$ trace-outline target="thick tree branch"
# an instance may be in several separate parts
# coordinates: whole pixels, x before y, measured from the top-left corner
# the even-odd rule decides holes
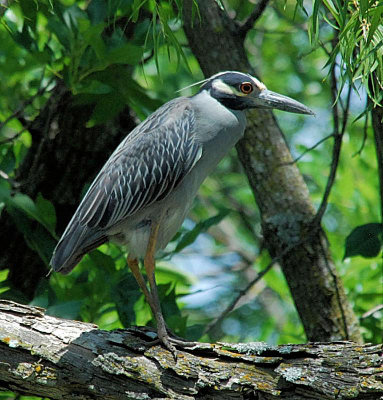
[[[357,345],[349,342],[315,343],[296,345],[270,346],[261,342],[242,344],[201,344],[187,351],[180,351],[176,362],[168,351],[159,346],[148,346],[146,341],[151,340],[144,328],[110,331],[99,330],[95,325],[46,316],[43,309],[21,305],[12,302],[0,301],[0,389],[48,397],[52,399],[74,398],[81,399],[157,399],[162,398],[182,400],[201,399],[301,399],[305,398],[326,399],[377,399],[383,396],[382,345]]]

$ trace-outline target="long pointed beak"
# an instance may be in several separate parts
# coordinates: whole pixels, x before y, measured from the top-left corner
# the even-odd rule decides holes
[[[289,112],[303,114],[315,115],[314,112],[304,105],[291,98],[271,91],[267,89],[263,89],[257,97],[252,98],[255,108],[277,109]]]

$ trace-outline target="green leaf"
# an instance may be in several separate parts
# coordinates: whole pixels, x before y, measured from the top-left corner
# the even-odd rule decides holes
[[[51,315],[57,317],[68,319],[74,319],[78,318],[83,302],[83,300],[71,300],[52,305],[47,308],[46,313],[47,315]]]
[[[109,64],[124,64],[135,65],[139,63],[142,57],[144,51],[142,47],[140,47],[127,43],[122,45],[111,50],[106,54],[105,59]]]
[[[21,210],[31,218],[40,222],[40,217],[35,205],[35,204],[31,198],[24,194],[18,193],[9,200],[13,203],[11,204],[20,210]]]
[[[0,178],[0,203],[4,203],[10,198],[11,192],[11,187],[9,183],[9,182],[4,179]]]
[[[48,20],[48,26],[51,32],[55,34],[58,40],[66,50],[70,50],[74,39],[72,34],[65,24],[61,23],[53,16]]]
[[[112,87],[107,84],[101,82],[93,79],[94,80],[87,80],[80,83],[76,88],[76,94],[86,93],[87,94],[107,94],[113,91]]]
[[[200,233],[205,232],[212,226],[218,224],[221,220],[227,216],[230,210],[224,209],[218,213],[218,214],[203,221],[198,223],[193,229],[185,233],[181,238],[176,247],[174,251],[175,253],[179,252],[187,246],[194,242]]]
[[[87,13],[92,24],[96,24],[105,21],[108,14],[109,2],[108,4],[103,0],[92,0],[92,1],[88,3],[86,10]]]
[[[89,253],[89,255],[90,259],[101,269],[105,270],[109,273],[112,274],[116,272],[115,267],[115,262],[114,262],[112,257],[98,250],[95,250]]]
[[[8,204],[20,210],[25,214],[32,219],[37,221],[46,228],[49,233],[54,237],[56,236],[54,230],[56,219],[54,208],[52,204],[47,200],[46,200],[40,195],[39,203],[38,207],[30,197],[24,194],[18,193],[16,195],[8,199]]]
[[[314,0],[312,18],[312,30],[315,41],[316,42],[318,38],[318,33],[319,9],[321,2],[320,0]]]
[[[98,59],[102,59],[105,57],[106,47],[104,42],[102,38],[102,33],[105,28],[105,23],[100,23],[94,26],[90,26],[85,29],[86,25],[87,24],[83,24],[85,30],[81,32],[83,35],[84,42],[92,47]],[[84,21],[89,22],[88,19]]]
[[[94,126],[100,124],[104,123],[112,119],[125,107],[125,103],[121,99],[121,95],[117,92],[113,92],[108,94],[100,96],[100,98],[96,105],[90,118],[86,125],[89,128]]]
[[[367,40],[367,44],[369,44],[374,35],[374,34],[376,30],[382,23],[383,5],[381,5],[370,11],[373,13],[373,14],[368,36]]]
[[[30,51],[32,51],[36,49],[36,44],[32,36],[31,37],[31,33],[30,29],[28,25],[24,25],[21,32],[16,31],[12,34],[14,41],[22,46],[26,49]]]
[[[50,231],[54,232],[55,231],[56,223],[56,214],[54,206],[50,201],[44,198],[43,197],[41,193],[38,194],[38,195],[35,203],[37,211],[41,218],[44,222],[44,226],[48,226]]]
[[[187,316],[182,316],[176,300],[177,297],[175,291],[175,286],[171,283],[158,285],[158,290],[164,317],[168,325],[175,333],[179,335],[184,336],[186,332],[186,328]]]
[[[29,196],[25,196],[25,198],[21,200],[20,199],[15,203],[11,203],[11,206],[7,208],[7,212],[10,214],[16,227],[23,235],[28,246],[37,253],[47,266],[49,264],[49,260],[52,254],[55,244],[55,242],[51,234],[49,234],[42,224],[34,224],[30,217],[29,213],[33,213],[33,208],[28,200],[26,198]],[[16,206],[17,202],[23,206],[19,208]],[[27,210],[30,206],[32,210]],[[35,220],[38,218],[32,218]]]
[[[16,164],[16,161],[13,149],[14,148],[10,146],[6,151],[5,155],[1,158],[0,165],[0,170],[6,173],[7,174],[11,173],[14,169]]]
[[[363,225],[357,227],[347,236],[345,244],[345,254],[343,259],[359,255],[366,258],[370,258],[375,257],[380,253],[383,243],[383,225],[379,223],[371,223]]]
[[[134,307],[136,303],[140,298],[142,294],[134,277],[131,273],[125,271],[122,279],[118,280],[115,285],[111,289],[111,295],[116,304],[117,311],[122,324],[126,327],[130,326],[136,323],[136,318],[135,314]]]
[[[132,22],[136,23],[138,21],[139,13],[139,12],[142,7],[147,1],[148,0],[133,0],[133,3],[131,17]]]

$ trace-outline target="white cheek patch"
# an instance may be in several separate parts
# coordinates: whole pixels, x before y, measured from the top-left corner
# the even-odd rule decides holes
[[[226,84],[220,79],[215,79],[212,83],[212,87],[220,92],[221,92],[229,94],[236,94],[231,86],[230,86]]]
[[[267,89],[265,85],[257,79],[253,77],[251,77],[254,84],[260,91],[266,90]]]

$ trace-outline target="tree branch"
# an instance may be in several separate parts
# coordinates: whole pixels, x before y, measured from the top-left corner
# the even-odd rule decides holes
[[[280,256],[274,258],[259,274],[247,284],[245,288],[239,290],[235,298],[231,302],[224,310],[224,311],[219,314],[219,316],[207,324],[203,332],[205,334],[209,333],[212,330],[221,322],[222,322],[227,315],[232,311],[233,311],[239,302],[250,290],[274,265],[281,257]]]
[[[181,400],[202,399],[293,399],[312,398],[321,399],[350,398],[377,399],[383,395],[382,345],[357,345],[350,342],[314,343],[295,345],[271,346],[261,342],[242,344],[200,344],[186,351],[180,351],[176,362],[169,352],[160,346],[149,346],[147,342],[151,340],[147,328],[107,331],[99,330],[95,325],[47,316],[44,309],[0,300],[0,390],[8,390],[56,399],[68,398],[89,399],[155,399],[164,398]]]
[[[0,122],[0,130],[12,120],[21,116],[23,113],[26,107],[32,104],[35,99],[43,95],[53,82],[55,78],[51,78],[48,82],[44,87],[40,87],[36,93],[27,100],[23,102],[15,112],[9,116],[2,122]],[[16,136],[11,138],[11,140],[15,139],[17,135]]]
[[[294,164],[296,163],[308,153],[313,150],[321,144],[325,142],[327,140],[332,137],[334,137],[334,133],[330,134],[321,139],[313,145],[311,147],[307,148],[298,156],[293,160],[285,163],[281,164],[281,166]]]
[[[254,26],[255,22],[260,18],[267,6],[270,0],[259,0],[257,4],[254,7],[253,11],[243,25],[240,27],[239,32],[240,36],[244,38],[250,29],[251,30]]]

